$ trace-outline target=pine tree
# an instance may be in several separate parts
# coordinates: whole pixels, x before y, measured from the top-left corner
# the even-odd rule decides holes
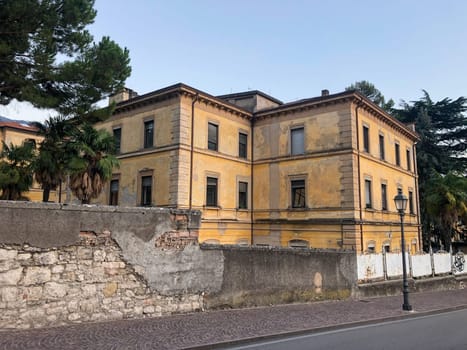
[[[7,104],[13,99],[28,101],[38,108],[52,108],[69,117],[81,117],[93,111],[95,103],[123,87],[124,82],[131,72],[129,65],[129,53],[127,49],[122,49],[106,36],[98,43],[94,43],[92,35],[85,28],[95,20],[94,0],[0,0],[0,104]]]

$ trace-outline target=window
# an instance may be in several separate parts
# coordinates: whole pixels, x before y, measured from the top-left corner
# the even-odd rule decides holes
[[[238,185],[238,208],[241,209],[247,209],[248,207],[248,183],[246,182],[239,182]]]
[[[217,206],[217,202],[218,184],[218,179],[216,178],[211,177],[207,177],[206,198],[206,206]]]
[[[212,123],[208,123],[208,149],[210,150],[217,151],[218,149],[218,125]]]
[[[121,151],[121,128],[116,128],[114,129],[113,130],[113,134],[115,141],[115,150],[116,154],[119,154]]]
[[[370,148],[369,141],[369,129],[367,126],[363,126],[363,150],[366,152],[370,152],[369,146]]]
[[[241,133],[239,133],[239,157],[242,158],[246,159],[247,157],[247,134]]]
[[[152,197],[152,176],[142,176],[141,181],[141,205],[144,206],[151,206],[152,202],[151,195]]]
[[[381,184],[381,190],[382,206],[382,210],[388,210],[387,201],[387,185],[385,184]]]
[[[303,154],[304,152],[304,127],[300,127],[298,128],[291,129],[291,154],[294,155]]]
[[[385,160],[385,148],[384,139],[384,135],[379,135],[379,144],[380,158],[381,160]]]
[[[411,171],[411,153],[409,149],[407,149],[406,152],[407,166],[407,170]]]
[[[118,201],[119,185],[119,180],[117,179],[113,180],[111,180],[110,185],[109,206],[110,205],[114,206],[118,205]]]
[[[24,139],[23,143],[24,147],[25,145],[29,145],[33,148],[37,147],[36,146],[36,140],[31,138],[26,138],[28,139]]]
[[[367,247],[367,252],[370,253],[375,253],[376,251],[375,247],[376,247],[375,241],[369,241]]]
[[[305,208],[305,180],[292,180],[291,183],[292,208]]]
[[[305,249],[309,248],[309,242],[305,240],[297,239],[293,239],[288,242],[288,246],[291,248],[298,248]]]
[[[395,161],[397,166],[400,166],[400,146],[397,142],[395,145]]]
[[[372,197],[371,184],[371,180],[365,180],[365,208],[372,208]]]
[[[413,192],[409,190],[408,195],[408,200],[409,212],[410,214],[414,214],[414,203]]]
[[[146,121],[144,124],[144,148],[149,148],[153,147],[154,143],[154,121],[152,120],[150,121]]]

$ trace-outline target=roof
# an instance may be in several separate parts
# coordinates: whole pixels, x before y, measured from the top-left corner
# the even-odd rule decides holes
[[[249,91],[218,96],[214,96],[202,91],[182,83],[178,83],[161,89],[120,102],[116,106],[114,115],[134,108],[181,95],[189,96],[199,101],[203,101],[246,118],[262,119],[272,117],[276,115],[289,112],[317,107],[323,105],[352,101],[358,106],[366,109],[388,124],[414,140],[419,140],[418,134],[410,128],[385,111],[359,92],[355,90],[350,90],[338,93],[303,99],[296,101],[285,103],[258,90]],[[247,97],[254,95],[255,93],[279,104],[278,106],[252,113],[243,108],[228,102],[224,99],[230,98]]]
[[[39,130],[38,129],[34,127],[27,124],[10,120],[12,121],[0,121],[0,128],[9,128],[14,129],[31,132],[35,133]],[[7,118],[1,118],[4,120]]]
[[[246,98],[250,97],[254,95],[259,95],[266,99],[267,99],[280,105],[284,104],[283,103],[283,102],[259,90],[249,90],[249,91],[234,93],[215,96],[218,98],[227,100],[230,99],[242,98]]]
[[[117,103],[114,113],[115,114],[140,106],[171,98],[172,96],[185,95],[195,98],[196,97],[200,101],[204,101],[217,106],[223,109],[228,110],[233,113],[245,117],[249,118],[253,115],[248,111],[236,105],[197,89],[182,83],[178,83],[173,85],[157,90]]]

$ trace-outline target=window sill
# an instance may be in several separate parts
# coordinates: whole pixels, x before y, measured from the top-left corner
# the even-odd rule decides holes
[[[222,207],[218,206],[207,205],[203,205],[203,209],[207,209],[216,210],[222,209]]]
[[[287,210],[290,211],[299,211],[297,212],[303,211],[307,211],[311,209],[308,207],[288,207]]]

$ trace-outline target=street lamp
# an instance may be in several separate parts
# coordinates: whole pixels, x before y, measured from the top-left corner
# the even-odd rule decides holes
[[[394,197],[394,201],[398,212],[400,216],[401,226],[401,247],[402,255],[403,277],[403,303],[402,308],[406,311],[411,311],[412,307],[409,303],[409,294],[407,277],[407,273],[405,255],[405,248],[404,225],[404,218],[405,212],[407,205],[408,200],[406,196],[402,194],[402,190],[398,188],[398,194]]]

